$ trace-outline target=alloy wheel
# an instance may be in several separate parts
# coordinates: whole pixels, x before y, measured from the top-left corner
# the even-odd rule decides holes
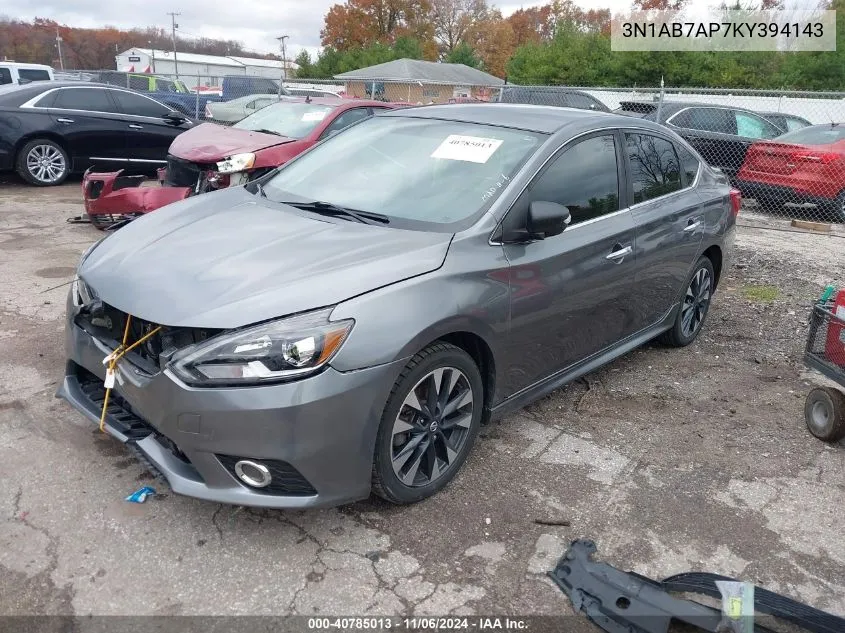
[[[426,486],[443,476],[457,460],[468,438],[472,423],[475,400],[471,385],[466,375],[456,367],[442,367],[433,370],[423,377],[410,391],[403,402],[392,428],[391,457],[394,473],[403,484],[410,487]]]
[[[681,311],[682,315],[681,326],[684,337],[692,337],[700,328],[708,309],[711,295],[711,276],[708,270],[704,268],[700,268],[693,277],[686,291]]]
[[[44,183],[52,183],[60,180],[64,174],[67,167],[65,159],[61,151],[53,145],[42,144],[34,146],[28,153],[26,157],[26,164],[28,172],[37,180]]]

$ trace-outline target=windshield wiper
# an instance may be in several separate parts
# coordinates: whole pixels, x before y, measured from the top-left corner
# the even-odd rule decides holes
[[[262,129],[251,130],[260,133],[270,134],[280,136],[282,135],[280,133],[273,130],[267,129],[262,128]]]
[[[290,201],[283,201],[282,204],[286,204],[301,210],[311,211],[322,215],[347,217],[361,223],[370,224],[376,223],[387,224],[390,222],[389,217],[381,214],[370,212],[357,210],[321,201],[304,202]]]

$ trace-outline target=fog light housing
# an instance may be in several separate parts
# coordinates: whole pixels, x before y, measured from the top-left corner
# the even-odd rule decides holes
[[[236,475],[242,482],[251,487],[256,488],[263,488],[271,484],[272,478],[268,468],[259,462],[248,460],[241,460],[235,463],[234,470]]]

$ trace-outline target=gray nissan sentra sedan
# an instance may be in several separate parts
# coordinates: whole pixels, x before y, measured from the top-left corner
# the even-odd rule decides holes
[[[367,497],[372,491],[393,503],[411,503],[430,496],[452,480],[469,454],[482,421],[517,409],[656,337],[671,346],[686,346],[699,335],[733,240],[740,195],[681,138],[658,124],[605,113],[530,105],[464,104],[395,110],[363,121],[320,144],[259,181],[182,201],[133,221],[91,248],[83,257],[67,305],[67,368],[60,395],[91,420],[99,422],[105,394],[106,358],[124,339],[127,345],[155,332],[118,360],[103,429],[132,448],[165,477],[175,492],[218,502],[284,508],[334,505]]]

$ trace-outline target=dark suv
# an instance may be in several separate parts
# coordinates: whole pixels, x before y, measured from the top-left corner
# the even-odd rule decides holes
[[[745,109],[711,104],[664,102],[660,108],[660,123],[664,124],[689,142],[711,166],[719,168],[734,182],[736,175],[743,163],[747,149],[756,141],[776,138],[785,131],[758,113]],[[623,101],[615,112],[657,122],[658,102]]]

